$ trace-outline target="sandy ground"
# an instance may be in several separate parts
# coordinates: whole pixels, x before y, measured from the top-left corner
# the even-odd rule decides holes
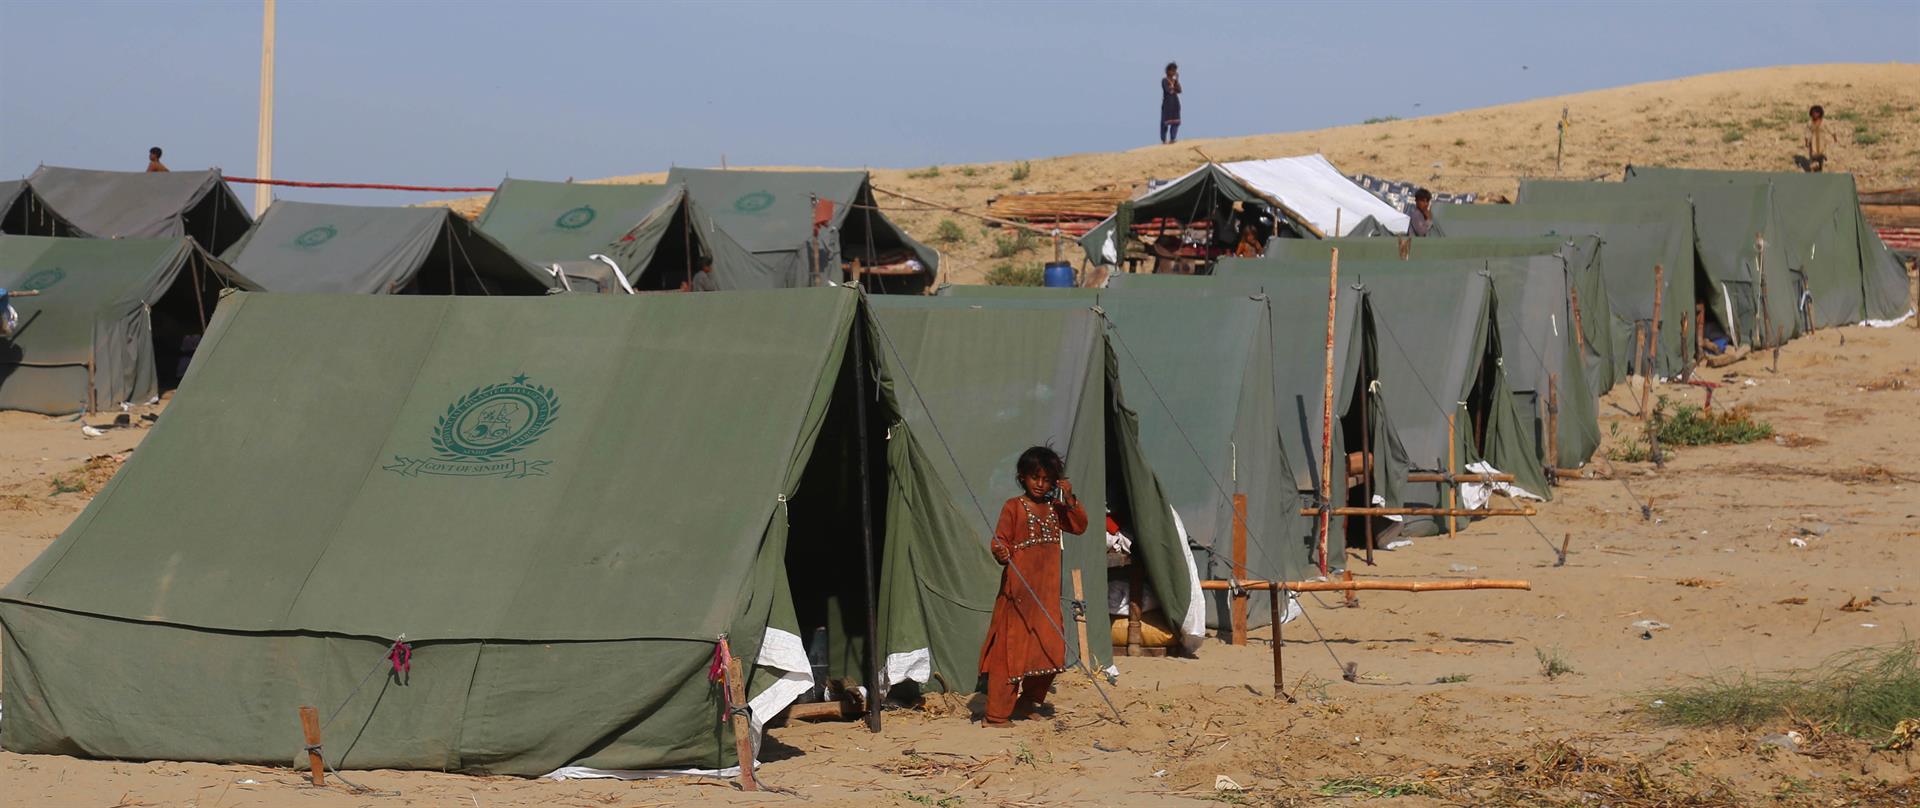
[[[1423,117],[1300,132],[1184,141],[1171,146],[1152,145],[1130,151],[1031,158],[1026,178],[1015,179],[1016,163],[950,164],[871,171],[875,186],[979,213],[995,195],[1142,186],[1148,179],[1177,177],[1203,162],[1202,153],[1222,162],[1322,152],[1342,170],[1425,184],[1435,190],[1513,196],[1522,177],[1618,178],[1626,164],[1761,170],[1795,170],[1791,157],[1800,152],[1808,106],[1822,103],[1836,139],[1827,170],[1853,172],[1863,190],[1920,185],[1920,64],[1841,64],[1773,67],[1704,75]],[[1009,257],[993,257],[997,237],[1007,233],[965,216],[881,196],[879,204],[911,233],[941,250],[948,281],[977,284],[996,265],[1031,267],[1051,258],[1051,249],[1042,243]],[[1564,107],[1571,119],[1562,167],[1555,171],[1556,123]],[[960,241],[933,241],[943,219],[961,225]],[[475,197],[448,203],[467,215],[478,215],[487,198]],[[602,182],[662,182],[660,172],[610,178]],[[1079,260],[1068,243],[1068,258]]]
[[[1825,757],[1769,753],[1757,740],[1785,724],[1753,732],[1662,729],[1646,718],[1647,689],[1705,674],[1811,666],[1835,652],[1920,635],[1920,468],[1911,448],[1920,437],[1920,330],[1847,328],[1822,332],[1785,348],[1776,373],[1760,357],[1705,375],[1721,384],[1714,406],[1745,405],[1781,433],[1774,443],[1680,450],[1663,469],[1618,463],[1618,478],[1567,481],[1536,519],[1479,523],[1455,539],[1431,538],[1383,556],[1363,578],[1528,578],[1534,591],[1426,594],[1368,593],[1350,610],[1336,596],[1304,601],[1314,626],[1296,622],[1285,630],[1286,685],[1298,703],[1275,702],[1268,641],[1238,648],[1210,642],[1196,660],[1121,659],[1124,676],[1106,689],[1127,723],[1113,721],[1086,680],[1062,678],[1057,716],[991,732],[968,722],[965,702],[935,697],[921,707],[889,709],[880,736],[848,723],[775,728],[763,778],[782,791],[750,796],[709,780],[559,783],[412,772],[355,772],[351,779],[380,793],[305,788],[289,770],[198,764],[113,762],[0,753],[0,800],[9,805],[640,806],[705,803],[993,806],[1163,805],[1187,799],[1263,805],[1326,802],[1341,778],[1375,778],[1374,786],[1426,782],[1429,794],[1397,797],[1397,804],[1577,804],[1585,792],[1616,805],[1693,804],[1915,805],[1919,761],[1846,741],[1823,746]],[[53,493],[86,482],[87,459],[134,449],[144,429],[84,438],[76,421],[0,412],[0,579],[11,578],[83,507],[85,493]],[[1601,406],[1604,419],[1630,432],[1633,397],[1622,388]],[[1560,655],[1576,672],[1548,679],[1535,652]],[[1571,535],[1570,562],[1556,568],[1550,543]],[[1702,389],[1664,385],[1659,394],[1698,403]],[[1649,618],[1671,626],[1644,639],[1632,623]],[[1881,598],[1866,612],[1840,611],[1844,602]],[[1248,789],[1216,792],[1218,775]],[[1354,681],[1343,681],[1341,662],[1358,666]],[[1652,503],[1652,520],[1642,520],[1638,503]]]

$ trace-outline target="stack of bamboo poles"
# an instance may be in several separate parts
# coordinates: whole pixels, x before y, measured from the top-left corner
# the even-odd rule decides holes
[[[1127,188],[1078,191],[1021,193],[996,197],[988,201],[988,209],[993,215],[1039,223],[1085,220],[1099,221],[1112,214],[1120,204],[1131,195]]]

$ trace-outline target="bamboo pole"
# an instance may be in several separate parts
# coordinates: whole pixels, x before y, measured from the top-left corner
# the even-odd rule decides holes
[[[1345,608],[1356,608],[1360,605],[1358,597],[1355,590],[1351,588],[1342,589]],[[1343,571],[1342,579],[1343,583],[1352,583],[1354,579],[1352,572],[1349,568],[1348,570]]]
[[[1258,591],[1270,591],[1281,589],[1291,592],[1376,591],[1428,592],[1435,591],[1504,590],[1531,590],[1530,582],[1522,580],[1501,580],[1471,579],[1467,580],[1426,581],[1371,581],[1363,580],[1280,582],[1253,580],[1228,581],[1220,580],[1202,580],[1202,590],[1218,591],[1236,588]]]
[[[934,202],[876,186],[871,189],[882,194],[933,207],[950,212],[978,219],[1003,226],[1026,230],[1042,236],[1054,236],[1053,231],[1024,223],[972,212],[963,209]]]
[[[1483,483],[1500,482],[1516,482],[1514,475],[1505,473],[1466,473],[1454,474],[1430,472],[1408,472],[1407,477],[1407,482],[1427,482],[1436,483],[1459,482],[1479,482]]]
[[[1584,356],[1585,344],[1582,315],[1577,288],[1569,285],[1569,295],[1571,314],[1580,359],[1584,364]]]
[[[1454,413],[1447,416],[1447,472],[1449,476],[1457,474],[1457,444]],[[1452,483],[1446,483],[1447,495],[1447,512],[1446,516],[1448,539],[1456,538],[1456,527],[1453,512],[1458,511],[1457,494],[1457,486]]]
[[[1370,440],[1371,427],[1370,392],[1364,385],[1360,392],[1360,400],[1362,411],[1361,435],[1362,439],[1362,482],[1363,504],[1369,506],[1373,504],[1372,474],[1373,468],[1373,455]],[[1376,541],[1373,520],[1366,517],[1363,521],[1365,529],[1365,563],[1369,566],[1375,566],[1374,555]]]
[[[309,762],[310,783],[316,787],[324,787],[325,783],[324,762],[321,741],[321,731],[317,708],[310,706],[301,706],[298,711]]]
[[[1333,516],[1429,516],[1442,517],[1532,516],[1538,513],[1531,505],[1516,509],[1504,509],[1490,508],[1476,509],[1425,507],[1345,507],[1327,509]],[[1320,513],[1321,509],[1301,508],[1298,513],[1304,516],[1311,516]]]
[[[1247,577],[1247,503],[1245,493],[1235,493],[1232,499],[1233,512],[1232,521],[1232,569],[1236,579]],[[1233,593],[1230,614],[1230,643],[1236,645],[1247,644],[1249,599],[1245,592]]]
[[[1646,334],[1637,321],[1634,326],[1634,336],[1635,340],[1634,355],[1635,372],[1639,379],[1639,409],[1638,416],[1643,418],[1647,415],[1650,390],[1647,382],[1649,371],[1647,363]]]
[[[1765,239],[1763,234],[1756,234],[1755,244],[1757,273],[1759,277],[1760,309],[1759,326],[1761,330],[1760,338],[1755,343],[1755,347],[1772,347],[1765,344],[1774,334],[1770,319],[1770,304],[1764,260]]]
[[[1339,249],[1334,247],[1330,252],[1329,293],[1327,312],[1325,350],[1325,376],[1323,382],[1323,410],[1321,504],[1321,513],[1318,520],[1319,570],[1323,576],[1327,573],[1330,538],[1331,510],[1334,506],[1332,495],[1332,427],[1335,332],[1337,312]]]

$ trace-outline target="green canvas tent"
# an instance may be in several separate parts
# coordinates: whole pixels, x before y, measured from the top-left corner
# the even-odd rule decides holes
[[[1907,299],[1905,271],[1861,213],[1855,181],[1851,174],[1719,171],[1649,167],[1629,167],[1627,185],[1659,184],[1691,190],[1718,185],[1768,188],[1783,238],[1789,268],[1796,276],[1796,308],[1816,327],[1856,323],[1884,325],[1904,319],[1912,311]]]
[[[36,296],[11,298],[20,321],[9,339],[0,343],[0,408],[55,415],[106,410],[125,404],[144,404],[177,384],[223,288],[255,289],[251,282],[186,239],[86,239],[0,235],[0,289],[39,292]]]
[[[1246,496],[1245,538],[1249,577],[1300,581],[1316,563],[1309,551],[1314,528],[1311,520],[1297,513],[1306,501],[1294,488],[1295,478],[1283,449],[1269,306],[1263,297],[1241,294],[1163,294],[1141,291],[1016,287],[956,286],[946,290],[950,297],[988,308],[1047,306],[1085,311],[1098,306],[1119,362],[1119,381],[1137,412],[1141,448],[1179,517],[1201,578],[1232,578],[1234,496]],[[1208,598],[1208,625],[1222,626],[1228,600],[1224,592]],[[1250,625],[1266,624],[1270,612],[1261,592],[1249,609]]]
[[[255,226],[222,257],[268,291],[361,294],[424,294],[513,295],[545,294],[557,283],[551,273],[529,265],[449,209],[440,207],[372,207],[281,201],[273,204]]]
[[[1405,260],[1433,260],[1535,256],[1558,256],[1564,263],[1569,295],[1564,321],[1572,321],[1580,332],[1577,341],[1588,390],[1598,397],[1614,385],[1611,327],[1614,317],[1607,299],[1601,267],[1601,244],[1595,236],[1495,238],[1462,236],[1446,238],[1407,238]],[[1401,258],[1399,239],[1345,238],[1314,241],[1298,240],[1270,243],[1266,257],[1282,260],[1328,260],[1332,248],[1339,248],[1343,260],[1384,260]]]
[[[47,203],[26,180],[0,181],[0,234],[44,236],[75,237],[83,235]]]
[[[1572,323],[1567,262],[1558,254],[1488,258],[1343,260],[1341,273],[1373,288],[1398,282],[1399,275],[1451,275],[1468,284],[1482,274],[1491,278],[1500,304],[1496,307],[1502,356],[1500,361],[1539,464],[1570,469],[1582,467],[1599,447],[1600,433],[1597,421],[1597,396],[1591,390]],[[1282,271],[1313,278],[1327,271],[1323,258],[1291,261],[1269,257],[1249,271],[1249,263],[1236,262],[1221,268],[1222,273]],[[1547,437],[1549,423],[1556,428],[1552,440]],[[1548,458],[1549,445],[1557,454]]]
[[[1691,206],[1683,200],[1672,199],[1627,205],[1603,201],[1504,205],[1488,204],[1435,206],[1436,220],[1447,237],[1474,237],[1597,236],[1601,243],[1600,267],[1615,320],[1611,325],[1612,349],[1616,380],[1644,371],[1634,355],[1637,333],[1650,340],[1656,299],[1660,305],[1661,321],[1651,369],[1660,377],[1676,377],[1690,366],[1688,337],[1683,337],[1682,326],[1690,320],[1695,299],[1695,239]],[[1655,297],[1655,266],[1662,268],[1661,292]]]
[[[716,285],[722,289],[761,288],[769,271],[724,233],[694,228],[691,206],[683,185],[599,184],[507,179],[499,187],[474,225],[523,259],[541,267],[559,267],[570,291],[622,292],[677,289],[710,261]]]
[[[932,284],[940,264],[938,252],[912,238],[878,210],[867,171],[770,171],[673,168],[667,178],[668,184],[684,184],[694,205],[695,227],[702,233],[724,233],[766,267],[758,278],[741,277],[741,288],[804,287],[848,280],[847,263],[857,260],[871,273],[864,276],[869,290],[920,294]],[[809,244],[817,250],[810,259]]]
[[[1242,226],[1253,224],[1263,240],[1268,237],[1317,238],[1381,232],[1405,233],[1408,217],[1339,172],[1323,155],[1314,154],[1291,157],[1205,164],[1183,176],[1121,205],[1116,213],[1088,232],[1079,242],[1091,264],[1118,265],[1125,259],[1130,239],[1114,237],[1118,232],[1144,236],[1136,225],[1158,222],[1155,232],[1177,233],[1194,223],[1203,223],[1210,249],[1227,253],[1237,244]]]
[[[1049,445],[1062,453],[1091,523],[1086,535],[1067,540],[1062,570],[1062,614],[1072,615],[1072,575],[1078,570],[1087,597],[1098,604],[1109,590],[1102,514],[1112,514],[1134,542],[1134,555],[1143,563],[1151,593],[1167,610],[1170,623],[1198,635],[1204,613],[1195,572],[1162,487],[1141,448],[1138,419],[1120,392],[1117,362],[1097,316],[1088,308],[981,306],[948,297],[878,296],[872,298],[882,339],[880,350],[897,377],[911,380],[913,387],[894,389],[916,434],[939,433],[954,455],[938,466],[958,510],[972,516],[983,536],[991,534],[1001,503],[1020,492],[1013,468],[1020,453],[1033,445]],[[997,574],[978,589],[928,604],[928,624],[960,628],[953,652],[945,654],[936,636],[932,669],[948,683],[971,687],[998,582]],[[1112,653],[1108,610],[1094,608],[1087,611],[1092,668],[1109,667]],[[1071,636],[1066,644],[1070,666],[1083,658]]]
[[[82,235],[95,238],[193,238],[208,252],[218,256],[247,231],[252,219],[217,170],[161,172],[122,172],[43,166],[28,177],[28,184]]]
[[[708,672],[721,634],[748,667],[751,717],[757,726],[814,684],[801,638],[835,610],[865,637],[858,434],[866,413],[874,538],[882,554],[914,553],[916,579],[880,584],[901,601],[976,584],[956,574],[998,570],[945,491],[887,392],[888,378],[871,345],[858,297],[849,289],[758,293],[525,299],[240,293],[223,300],[189,380],[136,454],[63,535],[0,593],[4,646],[0,745],[13,752],[283,765],[302,749],[296,707],[321,705],[330,766],[527,775],[726,768],[736,763],[732,731]],[[879,637],[925,634],[901,609],[882,606]],[[864,410],[854,383],[873,378]],[[973,565],[939,564],[942,549]]]
[[[1771,347],[1799,333],[1795,302],[1795,278],[1788,265],[1786,244],[1768,186],[1716,185],[1688,188],[1656,183],[1638,184],[1611,182],[1526,180],[1521,183],[1520,202],[1556,203],[1585,201],[1610,202],[1624,206],[1680,199],[1692,206],[1695,240],[1695,303],[1700,303],[1731,344]],[[1687,347],[1690,357],[1698,350],[1690,343]]]
[[[1290,277],[1235,277],[1163,275],[1118,275],[1112,281],[1115,292],[1140,295],[1242,297],[1264,301],[1266,307],[1279,442],[1297,492],[1309,505],[1318,502],[1322,483],[1326,374],[1324,349],[1327,331],[1324,281]],[[1366,292],[1349,286],[1342,289],[1336,302],[1333,417],[1336,427],[1330,439],[1338,475],[1350,453],[1363,452],[1372,455],[1371,474],[1360,478],[1336,476],[1331,481],[1346,490],[1341,505],[1400,505],[1406,478],[1407,458],[1375,381],[1379,376],[1377,334]],[[1329,568],[1341,568],[1347,555],[1341,549],[1365,550],[1370,524],[1364,519],[1342,519],[1329,543]],[[1309,527],[1308,540],[1317,552],[1317,524]]]
[[[1413,470],[1462,472],[1481,462],[1514,476],[1519,490],[1537,497],[1550,496],[1531,413],[1522,413],[1503,363],[1499,300],[1492,276],[1485,272],[1418,272],[1405,261],[1391,261],[1342,263],[1342,282],[1364,286],[1381,338],[1378,359],[1386,410]],[[1326,269],[1318,261],[1295,264],[1267,259],[1227,259],[1217,268],[1224,281],[1243,274],[1256,283],[1266,277],[1291,277],[1324,284]],[[1417,506],[1446,506],[1445,484],[1408,484],[1402,490],[1403,503]],[[1416,534],[1444,529],[1442,518],[1407,518],[1408,530]],[[1448,416],[1454,416],[1454,450],[1448,452]],[[1470,507],[1474,496],[1464,484],[1461,506]]]

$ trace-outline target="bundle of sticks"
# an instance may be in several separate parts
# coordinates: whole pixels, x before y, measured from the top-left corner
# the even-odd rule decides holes
[[[988,210],[992,215],[1035,223],[1060,223],[1080,221],[1096,222],[1112,214],[1118,206],[1130,196],[1130,190],[1123,188],[1078,191],[1021,193],[996,197],[988,201]]]

